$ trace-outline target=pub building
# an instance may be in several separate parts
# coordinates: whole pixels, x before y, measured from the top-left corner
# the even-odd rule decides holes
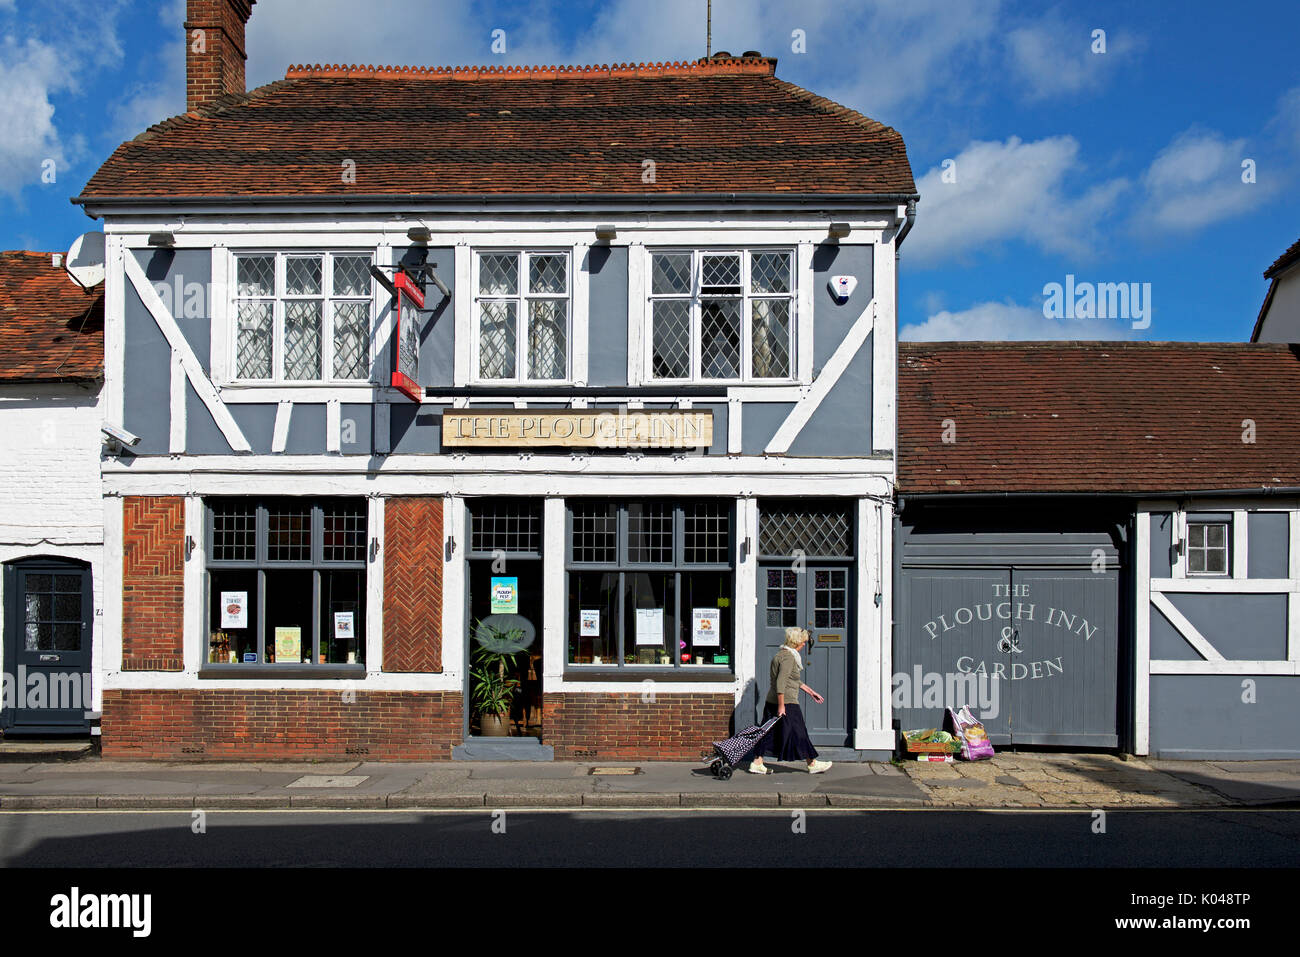
[[[679,63],[526,68],[291,66],[283,80],[245,93],[242,66],[248,0],[190,0],[186,28],[208,31],[203,51],[187,44],[189,109],[117,148],[74,201],[103,223],[106,242],[104,419],[139,438],[103,457],[105,600],[100,668],[103,753],[108,758],[691,759],[762,711],[769,662],[789,625],[811,629],[807,681],[826,696],[806,709],[813,741],[832,757],[885,758],[895,746],[890,707],[896,344],[896,250],[911,226],[918,194],[898,132],[777,77],[775,60],[751,53]]]

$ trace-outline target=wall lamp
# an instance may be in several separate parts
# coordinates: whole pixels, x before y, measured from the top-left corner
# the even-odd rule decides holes
[[[617,233],[615,225],[598,225],[595,230],[596,240],[603,241],[611,241],[617,237]]]
[[[851,231],[851,227],[849,223],[845,222],[831,222],[829,226],[828,235],[830,239],[841,239],[847,237]]]
[[[407,231],[407,238],[413,242],[420,243],[428,243],[431,238],[431,230],[425,226],[412,226]]]
[[[148,239],[148,245],[152,247],[173,247],[175,244],[175,237],[173,233],[169,231],[163,232],[154,232],[149,234]]]
[[[451,561],[453,555],[456,547],[456,543],[454,537],[449,536],[445,539],[444,550],[444,561]]]

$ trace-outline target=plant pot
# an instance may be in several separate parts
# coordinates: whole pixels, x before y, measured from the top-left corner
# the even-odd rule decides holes
[[[487,737],[507,737],[509,732],[508,714],[480,714],[480,736]]]

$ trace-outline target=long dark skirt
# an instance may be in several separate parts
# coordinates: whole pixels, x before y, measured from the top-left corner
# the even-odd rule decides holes
[[[818,752],[809,738],[801,708],[794,704],[787,704],[785,717],[772,728],[756,748],[755,756],[769,756],[781,761],[786,761],[814,759],[818,756]],[[778,713],[778,705],[766,702],[763,717],[764,723]]]

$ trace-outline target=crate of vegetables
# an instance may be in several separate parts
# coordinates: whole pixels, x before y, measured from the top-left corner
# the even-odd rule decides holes
[[[961,742],[948,732],[936,729],[922,729],[910,731],[903,731],[903,738],[905,750],[910,753],[929,753],[952,754],[958,753],[961,748]]]

